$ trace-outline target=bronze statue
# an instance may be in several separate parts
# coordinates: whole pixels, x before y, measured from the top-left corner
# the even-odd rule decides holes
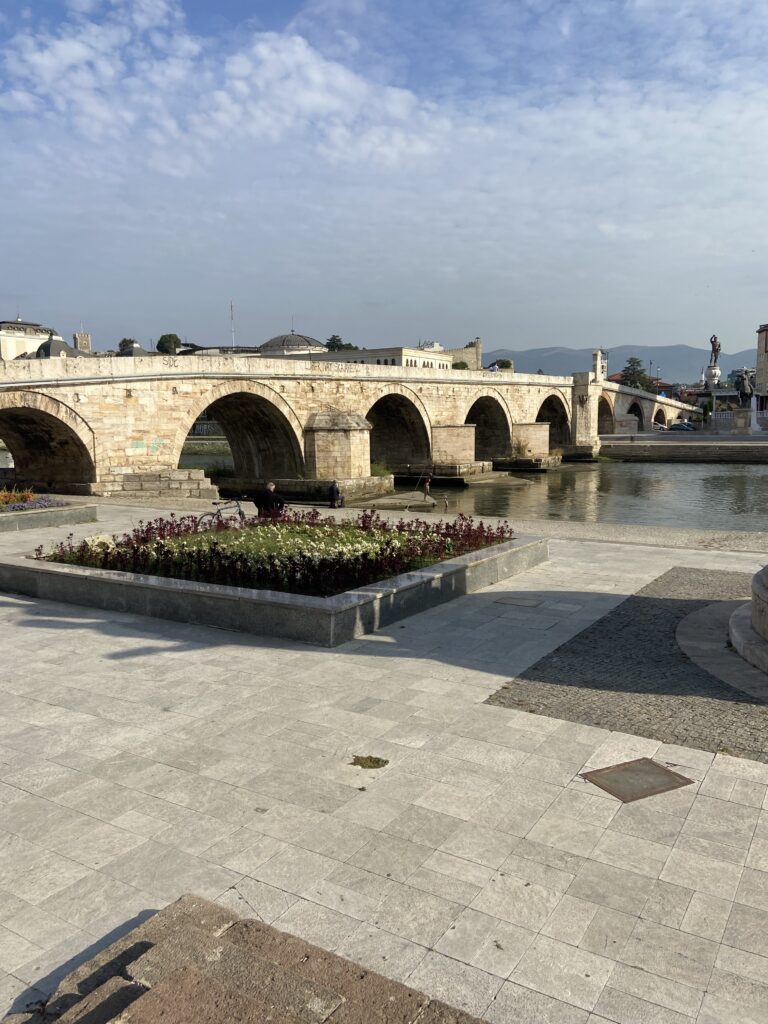
[[[750,408],[751,402],[754,389],[750,380],[750,375],[748,370],[743,370],[740,374],[737,387],[739,400],[739,404],[741,408]]]
[[[713,334],[710,339],[711,350],[710,366],[716,366],[720,355],[721,347],[717,335]]]

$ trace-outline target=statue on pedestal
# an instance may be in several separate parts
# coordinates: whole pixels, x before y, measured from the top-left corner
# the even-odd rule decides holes
[[[713,334],[710,339],[711,351],[710,366],[717,366],[719,356],[721,351],[721,347],[717,335]]]
[[[737,387],[739,402],[741,408],[750,408],[752,397],[754,390],[750,378],[749,370],[743,369],[739,377]]]

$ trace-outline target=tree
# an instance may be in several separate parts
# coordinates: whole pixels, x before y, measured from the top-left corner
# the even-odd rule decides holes
[[[461,360],[453,363],[453,369],[462,370],[470,369],[466,361]]]
[[[182,342],[176,333],[169,333],[161,336],[158,340],[156,346],[156,350],[161,353],[169,355],[173,355],[182,347]]]
[[[501,369],[512,369],[512,361],[508,359],[498,359],[495,364]]]
[[[138,347],[138,343],[135,339],[129,338],[123,338],[119,343],[118,350],[121,355],[131,354],[136,347]]]
[[[645,372],[643,366],[642,361],[636,357],[630,357],[621,373],[622,379],[621,383],[627,386],[643,390],[650,390],[652,382]]]
[[[358,350],[358,346],[350,343],[345,343],[339,335],[335,334],[327,339],[327,350],[332,352],[341,351],[347,351]]]

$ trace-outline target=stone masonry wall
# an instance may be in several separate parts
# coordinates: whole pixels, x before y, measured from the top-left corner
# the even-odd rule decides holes
[[[475,456],[469,440],[474,428],[464,427],[470,408],[479,397],[495,399],[510,425],[534,422],[545,398],[556,394],[572,420],[574,379],[535,375],[495,374],[485,371],[438,370],[239,357],[159,357],[60,359],[0,363],[0,414],[11,418],[29,414],[51,422],[86,452],[94,467],[93,491],[120,489],[124,475],[176,471],[186,435],[199,414],[212,403],[236,394],[250,396],[255,414],[240,416],[237,429],[252,433],[251,443],[241,445],[245,454],[262,444],[290,446],[300,475],[349,477],[368,475],[367,435],[364,430],[342,431],[308,442],[310,419],[320,413],[365,417],[375,402],[387,395],[398,395],[423,423],[429,446],[450,451],[451,461],[471,461]],[[596,435],[596,405],[601,387],[587,387],[589,416],[593,403]],[[650,423],[654,402],[647,400]],[[585,435],[593,430],[587,417]]]

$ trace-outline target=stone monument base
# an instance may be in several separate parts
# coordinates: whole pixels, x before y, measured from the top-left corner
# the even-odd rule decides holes
[[[748,662],[762,671],[768,673],[768,566],[754,575],[752,582],[752,601],[735,610],[729,621],[729,636],[735,650]]]

